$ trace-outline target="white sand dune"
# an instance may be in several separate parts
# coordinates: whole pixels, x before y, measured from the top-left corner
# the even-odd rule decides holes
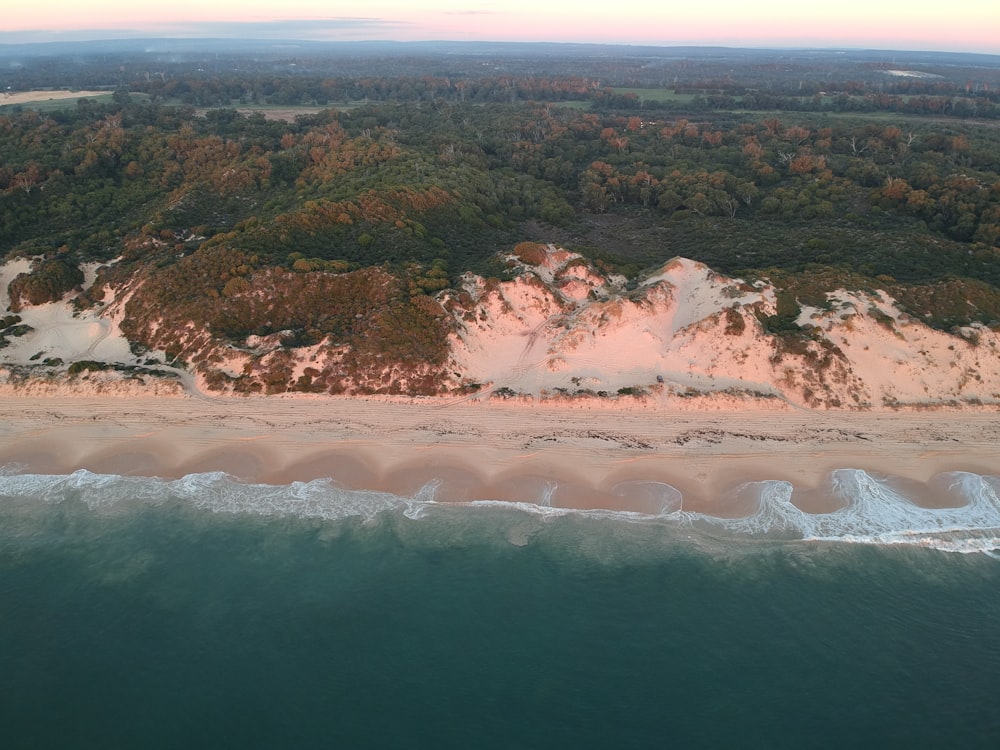
[[[885,292],[832,291],[823,309],[803,307],[797,323],[812,330],[811,340],[800,339],[795,346],[767,332],[757,317],[775,312],[775,290],[765,282],[748,283],[718,275],[702,264],[680,258],[670,261],[630,291],[621,279],[600,274],[579,255],[549,245],[539,266],[520,265],[517,277],[505,282],[466,276],[461,295],[451,300],[455,327],[450,339],[451,388],[479,384],[482,390],[464,399],[482,400],[499,394],[578,409],[693,411],[744,408],[779,410],[806,408],[877,410],[908,408],[983,408],[1000,406],[1000,334],[985,326],[973,326],[951,333],[932,329],[903,313]],[[135,355],[118,327],[131,287],[104,289],[104,303],[80,312],[67,300],[22,309],[20,321],[32,330],[8,338],[0,362],[0,389],[36,388],[23,376],[47,361],[62,361],[62,370],[48,366],[44,392],[58,392],[59,373],[81,359],[131,367],[159,361],[155,368],[175,374],[188,392],[198,396],[213,368],[231,376],[241,373],[262,352],[280,344],[249,341],[239,349],[219,341],[200,353],[198,367],[186,373],[163,366],[163,352]],[[288,352],[295,378],[308,367],[322,368],[342,354],[334,346],[321,344]],[[23,258],[0,266],[0,304],[6,305],[7,284],[31,265]],[[67,380],[70,390],[83,391],[99,380],[105,393],[114,377],[108,373]],[[88,284],[95,282],[94,266],[84,268]],[[158,392],[170,390],[160,382]]]
[[[774,289],[764,283],[754,286],[716,274],[702,264],[683,259],[672,260],[633,291],[625,294],[598,276],[581,272],[577,256],[550,248],[550,257],[562,257],[564,266],[527,267],[512,281],[490,284],[470,276],[465,290],[475,302],[458,319],[452,347],[454,369],[473,382],[486,383],[534,398],[599,390],[613,396],[620,389],[643,390],[646,408],[710,408],[711,401],[732,408],[744,402],[751,406],[846,408],[861,409],[1000,404],[1000,336],[984,325],[967,328],[955,335],[930,328],[902,313],[885,293],[831,292],[825,309],[803,308],[798,322],[813,329],[815,339],[802,350],[791,350],[764,330],[756,315],[774,313]],[[569,286],[576,294],[561,293]]]

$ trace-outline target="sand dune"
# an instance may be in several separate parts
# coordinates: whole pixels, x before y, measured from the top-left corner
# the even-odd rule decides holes
[[[517,267],[524,272],[503,283],[469,275],[462,278],[463,294],[443,300],[452,311],[454,329],[447,339],[450,354],[437,385],[453,394],[454,400],[486,400],[492,392],[570,409],[625,411],[683,411],[833,409],[871,410],[920,409],[935,407],[1000,408],[1000,332],[979,324],[946,332],[930,328],[902,311],[884,292],[830,291],[824,309],[800,306],[797,321],[801,332],[789,339],[770,334],[759,320],[775,312],[775,288],[762,281],[750,284],[716,274],[702,264],[676,257],[628,292],[619,277],[598,275],[582,257],[549,245],[540,265]],[[61,382],[80,383],[64,377],[74,361],[98,362],[140,381],[128,385],[138,396],[146,386],[161,396],[181,387],[192,396],[231,378],[242,378],[241,390],[264,389],[264,376],[286,381],[277,388],[295,390],[307,371],[332,377],[342,369],[343,348],[328,339],[308,347],[282,347],[280,335],[235,342],[199,339],[185,355],[196,363],[186,371],[167,366],[166,353],[133,347],[120,329],[134,285],[104,286],[100,304],[77,310],[69,298],[19,309],[17,332],[5,336],[0,355],[0,394],[59,395]],[[372,371],[354,382],[360,392],[369,375],[380,388],[408,392],[407,374],[373,360]],[[9,306],[8,283],[32,267],[27,258],[0,265],[0,309]],[[91,377],[87,389],[110,395],[117,388],[108,377]],[[269,358],[277,349],[288,372],[270,372]],[[84,264],[85,287],[95,283],[97,264]]]
[[[685,509],[738,515],[747,509],[738,487],[750,481],[783,480],[794,485],[796,503],[820,513],[836,505],[827,486],[832,471],[849,467],[899,478],[919,501],[930,505],[951,502],[928,481],[946,470],[1000,475],[1000,413],[991,404],[1000,376],[993,331],[984,332],[979,346],[905,320],[882,297],[863,300],[841,292],[831,312],[802,311],[831,329],[850,322],[853,337],[840,343],[867,388],[911,404],[909,410],[890,410],[875,398],[872,411],[811,410],[778,388],[768,343],[749,321],[739,336],[727,334],[719,310],[734,292],[733,283],[690,261],[673,261],[634,298],[611,293],[585,305],[593,290],[587,267],[567,265],[561,251],[550,251],[551,268],[539,267],[540,284],[520,279],[474,293],[477,312],[452,341],[456,368],[492,385],[473,395],[406,400],[320,396],[225,397],[199,391],[200,375],[154,364],[177,381],[144,371],[24,376],[48,357],[70,362],[84,359],[137,368],[147,356],[133,353],[119,328],[121,309],[114,289],[105,308],[77,312],[65,301],[25,308],[20,314],[30,333],[10,337],[0,361],[0,464],[12,472],[67,473],[75,471],[174,478],[190,473],[221,471],[251,482],[279,483],[328,477],[346,488],[388,490],[408,497],[435,482],[438,500],[498,499],[587,508],[622,508],[645,513],[675,501],[672,488],[679,491]],[[635,382],[652,383],[643,397],[560,397],[559,383],[614,389]],[[0,266],[0,307],[6,306],[6,283],[30,266],[24,259]],[[893,331],[859,313],[872,304],[900,318]],[[769,304],[767,287],[740,291],[749,303]],[[506,400],[489,394],[504,383],[523,395]],[[707,388],[679,394],[669,381]],[[561,274],[559,295],[540,283]],[[934,401],[966,405],[963,409],[929,408]],[[787,372],[810,372],[789,359]],[[760,390],[729,392],[730,383]],[[655,373],[667,374],[663,389]],[[926,391],[925,409],[916,397]]]

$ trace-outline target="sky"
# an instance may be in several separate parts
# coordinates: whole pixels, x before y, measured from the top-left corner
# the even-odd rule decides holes
[[[707,0],[629,0],[625,2],[579,0],[428,0],[420,2],[366,0],[174,0],[160,4],[120,0],[22,0],[5,9],[0,20],[0,43],[145,37],[209,37],[338,40],[386,40],[531,41],[762,47],[831,47],[1000,53],[1000,0],[824,0]]]

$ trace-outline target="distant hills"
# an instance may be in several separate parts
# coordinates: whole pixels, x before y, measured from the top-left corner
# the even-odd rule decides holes
[[[666,46],[578,43],[431,41],[410,42],[378,41],[333,42],[288,39],[182,38],[131,38],[88,41],[63,41],[16,43],[0,43],[0,58],[15,58],[72,55],[128,55],[200,54],[205,53],[269,55],[280,57],[299,54],[354,57],[393,56],[433,56],[446,55],[508,57],[622,57],[664,59],[767,59],[850,60],[856,62],[882,62],[1000,66],[1000,55],[976,53],[864,49],[754,48],[708,46]]]

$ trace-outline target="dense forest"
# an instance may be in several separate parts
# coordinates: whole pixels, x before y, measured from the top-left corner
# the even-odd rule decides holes
[[[54,106],[0,106],[0,250],[7,257],[37,257],[34,270],[11,286],[13,306],[56,298],[80,283],[82,262],[111,262],[104,276],[146,275],[145,313],[170,305],[217,336],[236,338],[293,329],[299,346],[327,337],[370,341],[371,326],[422,333],[397,337],[409,357],[434,360],[433,333],[443,323],[428,300],[468,271],[501,277],[496,255],[523,240],[558,243],[634,280],[649,266],[681,254],[729,274],[769,278],[802,298],[833,279],[889,289],[910,311],[936,327],[1000,322],[1000,60],[843,60],[819,54],[784,60],[757,53],[577,58],[404,55],[373,57],[367,66],[310,50],[308,57],[258,59],[254,66],[237,53],[177,62],[105,55],[75,67],[59,56],[26,57],[3,74],[4,89],[71,86],[105,87],[109,94]],[[304,299],[262,309],[239,294],[265,278]],[[132,334],[146,346],[167,347],[136,307]],[[380,295],[382,320],[352,309],[354,295]]]

